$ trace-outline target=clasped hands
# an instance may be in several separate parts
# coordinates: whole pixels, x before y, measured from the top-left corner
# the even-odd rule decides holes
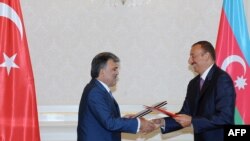
[[[192,117],[188,115],[184,114],[177,114],[176,116],[172,117],[173,119],[183,127],[187,127],[191,125]],[[158,124],[158,126],[163,127],[165,126],[165,120],[162,118],[158,118],[160,119],[154,119],[151,121],[155,124]]]
[[[184,114],[178,114],[172,118],[183,127],[187,127],[191,125],[192,117],[188,115]],[[160,127],[164,127],[165,125],[165,120],[162,118],[158,118],[160,119],[153,119],[152,122]]]
[[[137,119],[139,119],[140,120],[140,124],[139,133],[146,134],[147,134],[159,128],[161,126],[158,124],[156,124],[152,121],[154,120],[148,120],[142,117],[141,117]],[[126,115],[123,117],[128,118],[133,118],[134,115]]]
[[[140,119],[140,123],[141,123],[139,132],[143,134],[147,134],[159,128],[160,127],[157,123],[156,125],[152,120],[145,120],[147,119],[140,117],[142,118],[138,118]]]
[[[140,131],[139,132],[143,134],[147,134],[161,127],[164,127],[165,125],[165,120],[162,118],[155,119],[149,120],[144,119],[146,118],[141,117],[139,118],[141,123],[140,127]],[[184,114],[179,114],[172,118],[177,122],[183,127],[187,127],[191,125],[191,123],[192,117],[188,115]],[[127,116],[125,117],[129,118],[129,116]]]

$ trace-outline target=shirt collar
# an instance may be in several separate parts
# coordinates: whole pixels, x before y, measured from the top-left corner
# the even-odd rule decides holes
[[[200,77],[204,80],[205,80],[207,75],[208,75],[208,73],[211,69],[213,65],[214,64],[210,65],[208,69],[206,69],[206,70]]]
[[[101,84],[107,91],[108,92],[110,92],[110,90],[108,86],[103,82],[102,81],[97,79]]]

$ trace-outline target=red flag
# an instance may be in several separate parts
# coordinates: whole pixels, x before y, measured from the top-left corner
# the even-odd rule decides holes
[[[250,109],[249,111],[250,103],[250,47],[250,43],[247,24],[245,17],[243,1],[241,0],[224,0],[221,15],[219,30],[218,34],[216,47],[217,59],[217,63],[221,68],[225,70],[230,74],[235,85],[236,94],[235,121],[236,124],[250,124]]]
[[[0,141],[40,141],[39,127],[37,109],[35,89],[33,74],[30,60],[28,47],[22,14],[20,5],[19,0],[0,0]]]

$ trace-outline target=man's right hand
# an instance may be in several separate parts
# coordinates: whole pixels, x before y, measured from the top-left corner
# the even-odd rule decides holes
[[[153,119],[151,120],[156,126],[161,127],[165,127],[165,120],[163,118],[159,118],[157,119]]]
[[[154,122],[149,121],[144,118],[139,118],[141,123],[140,128],[140,132],[144,134],[150,133],[151,132],[158,128],[158,126],[153,123]]]

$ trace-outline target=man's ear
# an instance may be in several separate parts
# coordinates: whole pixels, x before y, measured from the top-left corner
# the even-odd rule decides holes
[[[102,69],[104,68],[100,69],[99,76],[103,77],[104,73],[104,69]]]

